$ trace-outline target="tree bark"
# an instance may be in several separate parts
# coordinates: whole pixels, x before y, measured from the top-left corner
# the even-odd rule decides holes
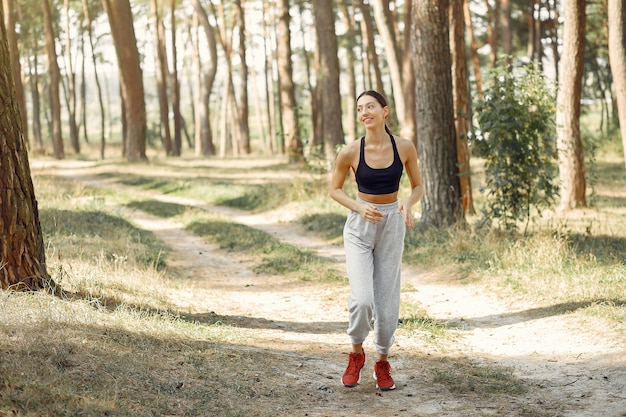
[[[0,285],[1,289],[32,290],[50,288],[55,285],[47,273],[42,231],[39,221],[39,215],[30,170],[26,145],[22,132],[20,113],[13,82],[7,36],[3,22],[0,26],[0,234]],[[4,18],[2,2],[0,4],[0,17]]]
[[[167,56],[165,42],[165,32],[162,19],[162,12],[161,3],[157,0],[151,0],[151,9],[154,21],[154,32],[156,56],[156,77],[161,127],[161,133],[166,156],[173,154],[173,147],[169,119],[169,101],[167,92],[168,86],[168,69]]]
[[[73,63],[71,31],[70,4],[69,0],[64,0],[65,24],[66,22],[65,36],[66,40],[65,49],[66,63],[65,61],[66,70],[65,68],[67,83],[67,106],[68,118],[67,122],[69,126],[70,139],[70,143],[75,153],[80,155],[79,130],[76,115],[77,111],[76,76]]]
[[[348,93],[346,97],[346,107],[349,112],[356,107],[356,75],[355,71],[356,63],[356,59],[354,49],[356,42],[355,29],[354,31],[355,23],[354,18],[345,3],[340,3],[338,6],[340,10],[342,21],[346,29],[347,44],[345,49],[347,62],[346,75],[348,87]],[[357,125],[355,117],[348,117],[346,121],[347,142],[351,142],[355,140],[357,135]]]
[[[61,127],[61,115],[60,92],[59,86],[61,77],[60,71],[57,60],[56,46],[55,45],[56,37],[54,32],[50,7],[49,0],[42,0],[42,5],[48,63],[49,85],[49,92],[52,132],[52,142],[54,155],[56,159],[64,159],[65,155]]]
[[[626,166],[626,7],[623,0],[608,0],[608,19],[609,29],[608,44],[610,63],[615,89],[615,95],[617,103],[619,122],[622,140],[625,166]]]
[[[561,58],[559,90],[557,94],[556,124],[557,136],[557,145],[559,160],[559,171],[561,183],[560,192],[561,200],[559,209],[566,210],[586,206],[585,188],[586,188],[584,159],[580,131],[580,116],[581,108],[580,104],[584,59],[586,15],[585,11],[586,0],[566,0],[563,5],[564,12],[563,41],[563,50]]]
[[[202,6],[199,0],[194,0],[193,4],[200,23],[204,30],[207,40],[209,56],[208,68],[204,71],[204,77],[202,84],[202,109],[199,109],[200,114],[201,140],[202,145],[199,152],[203,155],[215,155],[216,151],[213,141],[213,135],[211,125],[210,99],[217,71],[217,42],[214,28],[210,23],[206,11]]]
[[[239,95],[238,105],[239,115],[239,148],[243,154],[250,154],[251,150],[250,142],[249,123],[249,105],[248,82],[248,74],[249,72],[246,55],[246,39],[245,10],[243,6],[244,0],[235,0],[235,4],[237,12],[239,43],[238,51],[241,69],[241,73]]]
[[[291,57],[291,46],[289,4],[289,0],[279,0],[277,4],[278,23],[277,44],[277,61],[280,86],[282,125],[290,163],[302,162],[304,158],[303,149],[298,123],[298,116],[297,107],[295,99],[295,89],[293,81],[293,73]]]
[[[171,14],[170,27],[172,62],[172,72],[170,78],[170,88],[172,107],[172,112],[174,120],[174,133],[172,151],[172,156],[180,156],[182,147],[182,117],[180,109],[180,84],[178,72],[178,54],[176,40],[176,6],[177,0],[171,0],[170,3]]]
[[[478,52],[478,46],[474,34],[473,22],[472,21],[471,12],[469,8],[469,0],[464,2],[464,19],[468,32],[470,40],[470,44],[472,53],[472,58],[474,73],[474,77],[476,85],[478,99],[482,100],[483,96],[482,87],[482,79],[479,55]]]
[[[365,4],[363,0],[356,0],[359,8],[363,17],[361,25],[362,38],[367,55],[368,69],[374,72],[366,79],[370,82],[365,85],[365,90],[373,89],[379,92],[385,96],[390,98],[390,94],[387,94],[383,85],[379,62],[374,37],[374,30],[369,5]]]
[[[466,0],[451,0],[450,15],[450,47],[452,54],[452,74],[456,135],[458,168],[462,197],[463,209],[466,214],[474,214],[474,210],[471,183],[470,156],[468,141],[470,106],[469,108],[469,80],[465,47],[465,31],[463,6]]]
[[[320,95],[320,107],[322,115],[322,132],[324,140],[324,151],[327,160],[331,163],[335,161],[337,146],[345,143],[342,124],[341,98],[339,84],[339,72],[338,49],[334,18],[335,14],[332,0],[312,0],[318,47],[320,68],[319,67],[317,88]]]
[[[395,106],[395,112],[398,121],[401,125],[401,131],[402,136],[410,136],[410,132],[407,134],[406,130],[402,130],[408,124],[404,122],[406,117],[405,95],[402,77],[401,63],[393,27],[394,23],[388,18],[388,3],[381,0],[371,0],[370,3],[373,7],[375,19],[378,31],[383,42],[384,50],[387,60],[393,93],[391,97]]]
[[[82,0],[83,11],[86,24],[86,29],[92,55],[92,62],[100,112],[100,158],[104,160],[105,152],[106,137],[105,132],[105,111],[101,85],[97,69],[98,69],[95,48],[93,40],[93,36],[92,19],[89,10],[88,0]]]
[[[126,121],[124,140],[127,160],[131,162],[142,160],[147,160],[146,153],[146,136],[147,124],[142,73],[133,22],[133,18],[129,0],[102,0],[103,6],[108,16],[111,28],[111,32],[117,57],[120,76],[120,86],[123,104],[123,117]]]
[[[24,87],[22,80],[22,73],[17,39],[17,35],[15,31],[16,19],[16,12],[14,7],[16,3],[9,0],[4,0],[5,20],[10,58],[14,85],[15,87],[16,97],[19,107],[23,134],[25,143],[29,146],[30,142],[28,133],[27,112]]]
[[[448,0],[418,0],[413,8],[413,48],[414,56],[419,58],[420,65],[415,65],[416,77],[416,92],[418,152],[425,193],[421,201],[422,207],[421,224],[425,226],[444,227],[456,224],[464,219],[457,163],[457,153],[452,89],[451,60],[449,41]]]

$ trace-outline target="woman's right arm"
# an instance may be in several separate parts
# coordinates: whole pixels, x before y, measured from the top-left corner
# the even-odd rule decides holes
[[[360,204],[355,200],[347,195],[343,189],[344,184],[352,165],[354,158],[354,151],[355,147],[349,145],[342,148],[337,157],[335,163],[335,168],[332,175],[329,186],[329,195],[337,202],[350,210],[358,212]]]

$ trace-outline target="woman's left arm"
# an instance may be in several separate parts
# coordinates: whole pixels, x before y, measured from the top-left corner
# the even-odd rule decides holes
[[[424,193],[421,174],[419,170],[417,152],[413,143],[405,138],[399,141],[401,145],[400,152],[411,186],[411,193],[407,198],[403,200],[399,207],[399,212],[403,212],[405,223],[412,229],[415,225],[411,210],[413,205],[415,205],[422,197]]]

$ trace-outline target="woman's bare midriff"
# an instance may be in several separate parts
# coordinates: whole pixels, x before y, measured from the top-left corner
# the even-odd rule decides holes
[[[370,203],[377,204],[388,204],[397,201],[397,192],[386,194],[377,195],[375,194],[369,194],[358,192],[358,197],[363,200]]]

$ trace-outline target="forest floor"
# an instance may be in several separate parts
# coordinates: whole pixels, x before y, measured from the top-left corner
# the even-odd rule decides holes
[[[575,313],[555,314],[553,309],[501,297],[475,284],[461,284],[446,276],[406,266],[403,271],[403,300],[422,305],[430,318],[446,323],[448,336],[433,339],[400,329],[390,359],[397,390],[379,393],[371,376],[375,355],[371,339],[364,344],[368,356],[361,384],[351,390],[342,386],[340,379],[346,364],[349,340],[346,334],[348,283],[306,281],[255,273],[242,254],[227,252],[184,229],[181,224],[136,210],[130,216],[139,227],[152,231],[172,249],[168,262],[167,275],[187,278],[188,285],[169,295],[175,304],[200,317],[215,313],[224,323],[242,328],[243,340],[223,348],[255,352],[256,373],[240,384],[250,383],[251,396],[232,399],[245,416],[519,416],[626,417],[626,347],[622,332],[615,332],[600,320]],[[331,260],[343,272],[343,250],[341,246],[331,244],[292,220],[293,214],[284,209],[257,214],[227,208],[208,206],[204,203],[134,189],[158,200],[189,205],[219,213],[237,222],[260,229],[283,241],[312,251]],[[523,388],[519,393],[490,393],[483,385],[457,394],[434,379],[433,375],[465,375],[486,370],[510,369]],[[127,187],[115,182],[86,174],[85,170],[64,169],[59,173],[98,187]],[[277,394],[288,391],[288,396]]]

